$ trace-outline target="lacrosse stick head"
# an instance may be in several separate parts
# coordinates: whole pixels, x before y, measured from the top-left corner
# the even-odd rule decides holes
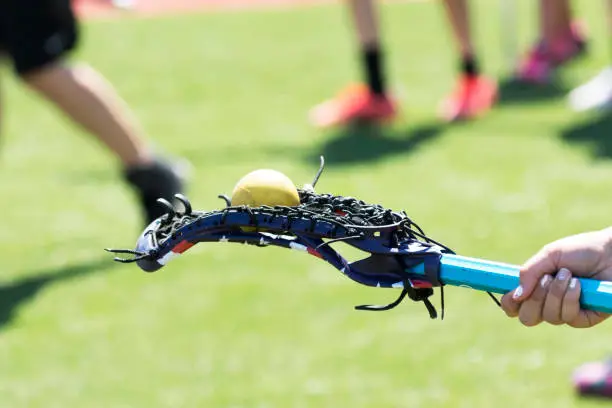
[[[293,206],[233,206],[227,197],[221,196],[226,202],[225,208],[211,211],[193,211],[188,199],[180,194],[176,196],[183,208],[177,209],[164,199],[157,200],[167,208],[167,213],[149,225],[139,237],[134,250],[107,250],[116,253],[126,253],[134,255],[131,259],[114,258],[120,262],[135,262],[143,271],[152,272],[159,270],[171,260],[198,243],[207,242],[240,243],[262,247],[275,246],[304,252],[326,261],[355,282],[367,286],[403,289],[399,299],[387,306],[358,306],[362,310],[386,310],[397,305],[407,295],[413,300],[425,302],[431,315],[436,315],[427,299],[433,292],[433,287],[442,286],[438,276],[439,259],[443,253],[453,253],[450,249],[432,240],[403,212],[396,212],[376,204],[370,204],[352,197],[316,193],[314,188],[323,168],[323,160],[314,182],[298,190],[300,204]],[[365,258],[350,262],[331,244],[343,242],[360,250],[366,254]],[[413,266],[423,264],[425,273],[417,275],[409,273]]]
[[[157,219],[147,226],[138,238],[135,247],[135,252],[143,254],[154,254],[157,249],[156,236],[156,232],[162,223],[161,219]],[[146,272],[155,272],[164,266],[156,261],[154,256],[146,256],[136,261],[137,266]]]

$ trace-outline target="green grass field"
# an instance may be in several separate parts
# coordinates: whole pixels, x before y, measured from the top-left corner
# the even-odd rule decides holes
[[[508,318],[482,293],[449,287],[445,321],[430,321],[422,305],[406,303],[392,311],[377,314],[353,311],[354,304],[390,301],[397,293],[358,286],[315,258],[276,248],[261,249],[217,244],[201,245],[157,274],[144,274],[134,266],[116,265],[102,248],[131,246],[141,226],[133,195],[121,182],[112,157],[11,79],[3,79],[4,117],[0,166],[2,270],[0,289],[0,406],[9,408],[96,407],[368,408],[425,407],[593,407],[598,403],[576,399],[569,383],[575,366],[612,353],[610,324],[587,331],[548,327],[524,328]],[[262,167],[280,169],[299,184],[311,181],[323,153],[328,164],[317,190],[355,196],[399,210],[404,208],[429,234],[462,254],[519,264],[545,243],[566,235],[610,225],[612,188],[612,117],[569,113],[564,98],[565,92],[597,72],[609,59],[601,2],[581,2],[577,11],[590,25],[593,39],[589,56],[563,69],[558,86],[535,90],[506,88],[499,107],[483,120],[450,127],[437,123],[435,106],[452,85],[456,62],[441,10],[435,3],[384,5],[383,13],[390,77],[402,96],[405,118],[382,135],[315,130],[308,125],[305,114],[311,106],[359,76],[354,47],[341,4],[308,9],[92,22],[84,27],[84,46],[79,54],[107,75],[132,105],[159,147],[187,158],[195,165],[189,196],[197,209],[212,209],[223,205],[216,195],[230,192],[235,182],[248,171]],[[474,5],[485,68],[492,74],[503,74],[497,2],[479,0]],[[521,0],[521,43],[525,46],[535,31],[536,10]]]

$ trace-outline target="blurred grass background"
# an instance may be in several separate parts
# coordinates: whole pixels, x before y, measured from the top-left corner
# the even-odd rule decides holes
[[[446,320],[432,322],[421,305],[406,303],[386,313],[357,313],[354,304],[388,302],[398,293],[357,286],[317,259],[276,248],[261,249],[219,244],[200,245],[159,273],[148,275],[131,266],[115,265],[102,248],[131,246],[140,230],[139,212],[110,155],[11,78],[3,67],[3,131],[0,166],[2,228],[0,234],[3,262],[0,289],[0,405],[4,407],[318,407],[592,407],[597,402],[576,400],[570,385],[570,373],[578,365],[611,353],[609,324],[586,332],[556,327],[524,328],[508,318],[484,294],[456,288],[447,290]],[[385,4],[382,9],[390,79],[402,98],[403,119],[383,133],[316,131],[306,121],[307,109],[351,81],[360,79],[355,47],[342,4],[291,10],[221,13],[147,19],[86,22],[80,58],[91,62],[115,84],[161,149],[189,159],[195,166],[189,197],[199,210],[223,206],[216,194],[231,192],[234,183],[248,171],[265,166],[283,171],[299,185],[311,181],[323,153],[328,164],[317,190],[358,197],[409,213],[430,235],[463,254],[519,264],[546,243],[566,235],[609,226],[612,197],[612,117],[595,114],[573,114],[566,108],[565,94],[610,62],[602,3],[577,3],[579,16],[588,22],[592,39],[588,57],[563,69],[557,85],[536,89],[520,89],[504,85],[500,107],[482,120],[449,127],[436,121],[436,104],[452,88],[457,62],[440,5],[433,3]],[[497,1],[472,1],[484,68],[492,75],[504,75]],[[533,40],[538,15],[532,2],[521,0],[518,33],[523,48]]]

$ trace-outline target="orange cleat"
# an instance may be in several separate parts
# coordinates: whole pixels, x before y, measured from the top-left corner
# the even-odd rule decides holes
[[[362,85],[354,85],[341,92],[336,98],[324,102],[314,107],[310,112],[310,120],[315,126],[324,128],[334,126],[345,125],[353,123],[380,123],[390,121],[395,118],[397,111],[396,103],[393,99],[386,95],[378,95],[371,93],[367,87]]]
[[[452,94],[443,101],[440,108],[440,114],[445,121],[450,122],[474,118],[482,115],[491,109],[497,100],[498,92],[498,88],[497,84],[494,80],[481,76],[472,77],[468,76],[462,76]]]

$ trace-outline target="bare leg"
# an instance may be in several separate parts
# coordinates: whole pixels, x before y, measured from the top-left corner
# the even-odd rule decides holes
[[[349,2],[352,16],[357,33],[358,40],[362,48],[366,48],[379,47],[380,41],[379,27],[377,10],[373,2],[375,0],[351,0]]]
[[[358,45],[364,81],[368,86],[351,87],[336,97],[316,105],[309,113],[311,122],[320,127],[324,127],[354,123],[376,123],[385,122],[395,117],[397,112],[396,103],[388,93],[386,87],[386,74],[384,64],[384,57],[380,39],[379,18],[375,4],[375,0],[347,0],[350,11],[350,15]]]
[[[585,42],[584,35],[579,31],[580,27],[572,26],[572,13],[569,0],[540,0],[540,33],[536,43],[519,63],[516,78],[523,82],[540,84],[547,83],[554,79],[554,74],[558,68],[581,55],[585,48]]]
[[[380,41],[379,18],[374,2],[376,0],[350,0],[349,2],[353,23],[355,27],[360,50],[365,80],[367,82],[370,92],[377,95],[382,95],[386,93],[385,75],[383,63],[383,58]]]
[[[443,100],[440,109],[440,114],[445,121],[452,122],[459,120],[470,119],[478,117],[490,110],[493,106],[497,97],[497,86],[496,81],[487,78],[481,74],[478,65],[475,48],[472,39],[470,15],[468,7],[467,0],[443,0],[444,7],[460,54],[460,75],[456,86],[452,93]]]
[[[475,51],[472,41],[470,26],[470,19],[467,0],[443,0],[444,6],[453,31],[454,36],[460,52],[463,57],[469,57],[474,56]]]
[[[571,20],[572,16],[569,0],[540,0],[540,22],[541,36],[547,43],[552,44],[558,41],[572,40]]]
[[[65,114],[102,142],[117,156],[124,166],[125,178],[136,190],[140,198],[144,216],[147,224],[163,214],[164,209],[155,202],[159,198],[164,198],[169,201],[173,200],[173,194],[184,191],[183,179],[172,166],[153,157],[152,153],[146,145],[144,136],[126,103],[118,96],[112,86],[99,74],[87,65],[70,66],[60,62],[26,72],[20,76],[31,87],[62,110]]]
[[[116,93],[112,86],[98,73],[93,69],[86,65],[69,66],[62,63],[57,63],[23,75],[23,80],[32,88],[52,102],[68,116],[90,133],[95,136],[117,155],[125,167],[148,163],[152,160],[152,156],[144,141],[144,136],[135,119],[131,116],[130,111],[125,103]]]

